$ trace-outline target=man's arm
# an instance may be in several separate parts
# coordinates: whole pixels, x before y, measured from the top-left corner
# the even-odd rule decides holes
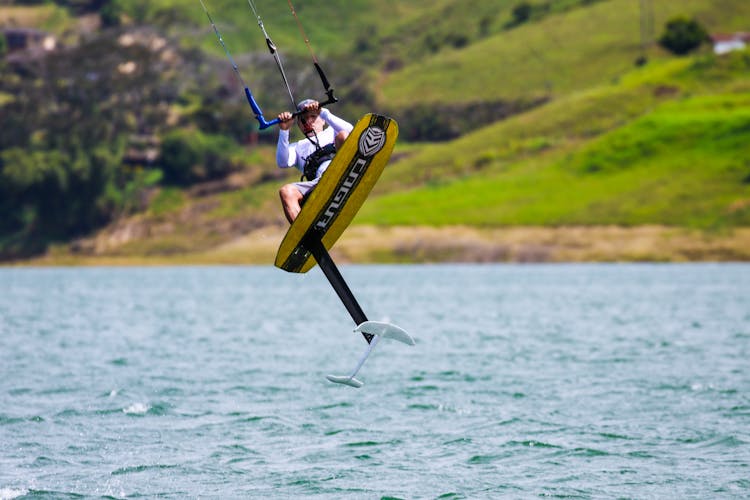
[[[294,122],[290,112],[284,112],[278,115],[279,121],[279,135],[277,143],[276,159],[277,165],[281,168],[287,168],[295,166],[296,160],[296,150],[294,146],[290,146],[289,140],[290,132],[290,128]]]
[[[337,116],[332,113],[326,108],[322,108],[320,111],[320,116],[327,124],[333,128],[335,135],[342,131],[349,132],[353,129],[353,125],[345,120]]]

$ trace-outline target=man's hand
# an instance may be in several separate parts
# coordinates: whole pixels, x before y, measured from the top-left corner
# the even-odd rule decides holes
[[[288,112],[283,112],[278,115],[279,123],[279,128],[282,130],[289,130],[293,124],[293,120],[292,113]]]
[[[305,105],[303,111],[306,113],[311,113],[318,114],[318,113],[320,109],[320,103],[317,101],[313,101]]]
[[[317,118],[320,112],[320,103],[317,101],[312,101],[307,104],[299,112],[299,117],[304,123],[311,117]],[[286,111],[288,112],[283,112],[278,115],[279,123],[280,130],[288,130],[292,127],[293,121],[293,113]]]

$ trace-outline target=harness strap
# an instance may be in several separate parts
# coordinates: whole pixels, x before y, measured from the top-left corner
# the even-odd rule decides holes
[[[306,158],[303,171],[304,173],[304,177],[309,181],[314,180],[318,169],[322,163],[332,160],[336,153],[335,145],[331,143],[317,150]]]

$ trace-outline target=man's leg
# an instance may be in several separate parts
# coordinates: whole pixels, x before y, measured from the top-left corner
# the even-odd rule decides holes
[[[279,192],[284,212],[286,217],[290,224],[296,219],[301,210],[301,202],[303,196],[299,189],[293,184],[286,184],[280,188]]]

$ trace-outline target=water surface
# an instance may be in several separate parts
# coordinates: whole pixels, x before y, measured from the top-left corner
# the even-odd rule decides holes
[[[342,271],[371,320],[391,320],[408,330],[418,340],[415,348],[382,341],[360,374],[365,386],[359,390],[327,383],[325,374],[346,374],[366,345],[318,269],[300,277],[265,267],[0,269],[0,498],[160,497],[165,498],[521,498],[545,496],[583,498],[743,498],[750,494],[750,264],[701,265],[503,265],[343,266]]]

